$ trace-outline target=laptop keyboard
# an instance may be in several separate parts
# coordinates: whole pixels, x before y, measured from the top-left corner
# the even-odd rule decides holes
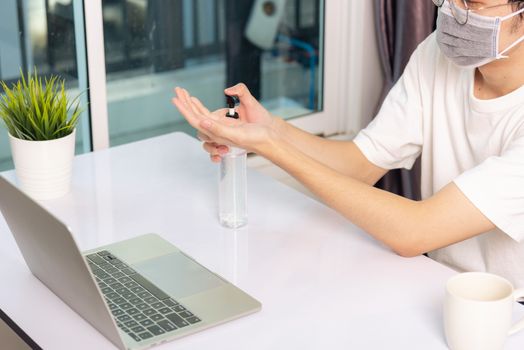
[[[87,256],[87,261],[96,280],[114,317],[119,328],[138,342],[182,328],[200,322],[200,319],[184,307],[108,251],[104,250]]]

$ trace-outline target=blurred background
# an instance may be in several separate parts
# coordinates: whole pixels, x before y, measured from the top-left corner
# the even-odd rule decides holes
[[[323,11],[325,2],[318,0],[283,0],[279,1],[233,0],[102,0],[108,118],[110,145],[114,146],[174,131],[194,132],[171,104],[173,86],[181,86],[196,94],[211,110],[224,106],[223,88],[244,81],[253,93],[270,111],[288,119],[322,110]],[[65,78],[70,95],[76,95],[85,90],[88,71],[86,61],[83,2],[75,0],[3,0],[0,15],[0,79],[10,84],[19,79],[21,70],[26,72],[36,68],[39,73],[46,76],[54,74]],[[77,137],[77,154],[91,151],[89,111],[87,107]],[[6,132],[2,127],[0,131],[0,171],[13,168]],[[261,25],[257,21],[261,12],[274,20]],[[89,92],[81,94],[86,104],[89,96]],[[251,41],[245,33],[251,29]]]

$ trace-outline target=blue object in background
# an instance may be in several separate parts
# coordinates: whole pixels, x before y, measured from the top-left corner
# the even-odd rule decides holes
[[[285,35],[279,34],[277,38],[278,41],[303,50],[306,51],[309,57],[310,82],[308,104],[308,108],[314,111],[315,91],[315,75],[317,60],[317,54],[315,48],[310,44],[301,40],[295,38],[291,38]]]

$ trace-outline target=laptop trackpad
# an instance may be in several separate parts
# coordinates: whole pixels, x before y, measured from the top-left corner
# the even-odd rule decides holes
[[[176,299],[179,299],[199,293],[226,284],[221,279],[181,253],[172,253],[132,265],[136,270],[165,292],[171,295]]]

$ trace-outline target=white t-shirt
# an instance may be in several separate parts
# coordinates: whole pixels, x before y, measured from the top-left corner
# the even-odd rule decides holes
[[[428,198],[453,181],[464,194],[498,229],[429,253],[430,257],[459,271],[487,271],[506,277],[517,287],[524,287],[524,86],[504,96],[489,100],[479,100],[473,96],[474,70],[457,67],[441,53],[433,33],[420,45],[412,56],[403,75],[390,92],[376,118],[354,140],[367,159],[378,166],[387,169],[412,167],[417,157],[421,154],[421,193],[423,199]]]

